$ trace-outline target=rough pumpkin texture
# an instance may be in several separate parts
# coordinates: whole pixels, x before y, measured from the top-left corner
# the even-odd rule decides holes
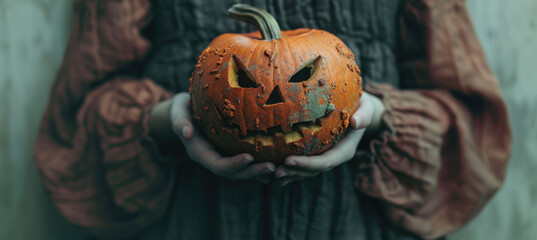
[[[311,29],[298,29],[282,32],[282,38],[268,41],[261,39],[259,32],[247,34],[223,34],[213,40],[200,56],[191,78],[192,107],[195,119],[200,120],[200,126],[210,140],[222,150],[231,154],[251,152],[256,160],[279,162],[289,155],[296,154],[317,154],[327,149],[343,135],[348,126],[350,113],[356,110],[362,93],[360,71],[354,60],[354,56],[340,39],[326,31]]]

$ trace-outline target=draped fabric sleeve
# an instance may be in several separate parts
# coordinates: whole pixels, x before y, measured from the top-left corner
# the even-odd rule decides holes
[[[148,0],[131,0],[103,1],[93,0],[89,1],[74,1],[75,14],[71,36],[63,62],[53,86],[47,107],[42,119],[34,152],[34,158],[52,202],[59,211],[70,223],[81,226],[100,237],[110,239],[122,239],[135,235],[162,217],[168,205],[174,182],[174,173],[169,161],[158,150],[148,128],[148,111],[154,105],[173,96],[150,80],[142,80],[123,70],[144,58],[150,46],[149,42],[142,36],[141,29],[149,22],[150,6]]]
[[[472,219],[502,185],[511,148],[511,136],[507,110],[496,79],[488,66],[474,31],[465,1],[460,0],[407,0],[400,16],[401,42],[400,60],[402,83],[401,90],[382,84],[369,83],[365,87],[366,91],[380,97],[387,109],[383,117],[384,126],[380,134],[369,142],[369,151],[359,151],[359,166],[355,184],[362,193],[381,200],[385,215],[395,225],[427,239],[434,239],[456,230]]]

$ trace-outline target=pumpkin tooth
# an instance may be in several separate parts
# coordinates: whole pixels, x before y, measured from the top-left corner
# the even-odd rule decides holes
[[[292,131],[284,134],[284,138],[287,144],[288,143],[295,142],[303,138],[303,137],[302,133],[296,130],[294,130]]]
[[[257,141],[261,142],[261,145],[264,146],[273,146],[274,144],[274,137],[265,135],[258,135]]]
[[[312,125],[310,128],[311,132],[314,133],[320,130],[321,130],[321,125]]]

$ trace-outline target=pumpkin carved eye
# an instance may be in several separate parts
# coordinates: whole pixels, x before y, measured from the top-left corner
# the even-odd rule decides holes
[[[296,82],[294,83],[303,82],[309,80],[316,72],[318,68],[321,61],[321,56],[312,59],[305,63],[289,80],[289,82]]]
[[[246,69],[240,59],[233,55],[228,64],[230,69],[229,72],[228,80],[231,87],[238,88],[255,88],[259,87],[259,84],[253,80],[251,75]]]

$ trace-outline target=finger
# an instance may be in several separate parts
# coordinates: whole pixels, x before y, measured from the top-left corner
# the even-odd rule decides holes
[[[219,153],[215,151],[213,146],[206,140],[200,136],[195,136],[185,144],[189,157],[214,173],[221,176],[226,176],[235,172],[245,167],[250,164],[253,160],[252,155],[244,153],[245,154],[240,154],[229,157],[222,157]]]
[[[172,105],[171,110],[172,126],[175,133],[183,140],[189,140],[193,137],[194,129],[190,115],[190,111],[188,102],[191,97],[186,93],[180,93],[175,95]]]
[[[286,177],[284,178],[279,180],[279,182],[282,187],[287,185],[293,182],[298,181],[303,179],[303,177],[295,176],[293,177]]]
[[[266,176],[273,173],[275,171],[275,167],[273,163],[267,162],[263,162],[265,163],[255,163],[248,166],[243,169],[238,171],[235,173],[228,176],[229,178],[234,179],[248,179],[261,177]]]
[[[371,98],[368,93],[364,92],[360,100],[360,105],[358,109],[354,112],[351,119],[350,124],[353,129],[359,129],[367,127],[371,122],[374,115],[375,109],[373,102],[372,103]]]
[[[278,166],[275,172],[275,177],[281,179],[288,177],[296,177],[294,176],[301,177],[312,177],[318,175],[319,171],[313,171],[302,169],[289,167],[284,165]]]
[[[233,175],[249,167],[253,161],[253,157],[250,154],[244,153],[233,156],[229,157],[224,157],[216,158],[212,160],[209,160],[209,163],[214,172],[222,176],[228,176]]]
[[[356,151],[357,146],[364,133],[364,129],[359,130],[352,130],[339,142],[333,147],[329,150],[320,155],[312,156],[290,156],[286,158],[285,163],[286,165],[294,168],[312,171],[322,172],[327,171],[338,165],[351,159],[354,155]]]

